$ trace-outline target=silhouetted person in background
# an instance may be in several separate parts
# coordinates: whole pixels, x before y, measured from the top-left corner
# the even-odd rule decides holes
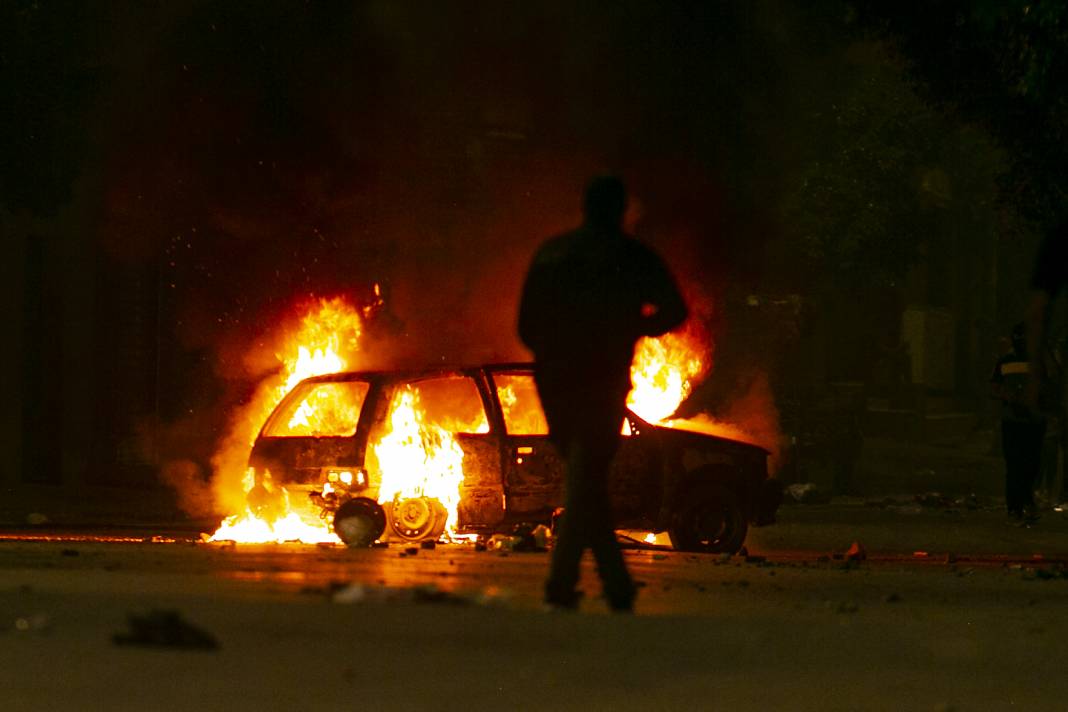
[[[546,590],[546,603],[563,608],[576,608],[580,595],[576,590],[581,557],[587,546],[593,551],[609,605],[616,611],[631,611],[635,592],[618,547],[609,503],[607,482],[610,464],[618,446],[630,384],[630,368],[636,341],[643,336],[658,336],[680,325],[687,316],[686,306],[666,266],[652,250],[623,232],[622,221],[626,206],[625,187],[617,177],[598,177],[591,182],[585,194],[585,222],[577,229],[547,241],[535,255],[524,285],[519,316],[519,335],[535,355],[535,379],[552,440],[567,463],[565,511],[559,523]]]
[[[1031,369],[1024,323],[1016,325],[1012,332],[1012,351],[999,359],[991,377],[993,395],[1002,401],[1001,425],[1002,433],[1002,446],[1006,469],[1006,506],[1010,523],[1028,525],[1037,521],[1033,489],[1041,467],[1045,420],[1029,405],[1027,393]]]
[[[1054,501],[1067,499],[1064,469],[1064,452],[1068,438],[1068,381],[1065,377],[1062,363],[1063,349],[1050,346],[1050,321],[1054,303],[1068,284],[1068,220],[1062,220],[1046,233],[1037,253],[1031,280],[1031,298],[1028,312],[1027,339],[1030,367],[1027,404],[1032,410],[1052,417],[1050,424],[1056,436],[1057,448],[1061,455],[1057,460],[1046,494]]]

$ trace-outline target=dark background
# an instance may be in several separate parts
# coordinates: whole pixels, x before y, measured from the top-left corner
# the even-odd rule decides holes
[[[273,327],[311,295],[346,294],[358,302],[381,282],[404,336],[368,353],[367,365],[525,358],[514,332],[515,301],[526,264],[539,241],[578,222],[581,188],[592,174],[615,171],[627,180],[637,208],[635,230],[666,257],[714,335],[717,368],[683,410],[722,412],[757,379],[768,378],[788,437],[801,433],[806,413],[829,409],[831,426],[852,437],[848,420],[891,411],[921,418],[932,405],[969,416],[970,429],[989,417],[985,382],[1004,335],[1022,313],[1034,245],[1063,202],[1064,101],[1055,78],[1063,66],[1064,12],[1052,3],[984,2],[895,3],[767,0],[707,3],[466,2],[448,3],[181,2],[97,3],[14,0],[0,8],[2,209],[8,336],[3,432],[4,482],[153,484],[160,466],[176,459],[206,462],[232,410],[273,364],[265,345]]]

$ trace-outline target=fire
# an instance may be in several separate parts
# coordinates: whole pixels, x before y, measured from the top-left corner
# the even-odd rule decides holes
[[[380,475],[379,502],[385,505],[395,500],[422,497],[434,498],[441,502],[448,514],[447,531],[455,535],[458,519],[457,512],[460,501],[460,487],[464,480],[463,465],[464,453],[450,430],[427,422],[417,391],[409,385],[394,395],[386,431],[372,447]]]
[[[256,473],[247,469],[248,456],[263,423],[288,392],[304,378],[350,369],[358,353],[362,324],[358,311],[343,298],[320,299],[304,314],[297,329],[280,337],[275,351],[279,364],[279,372],[262,383],[249,402],[234,415],[230,432],[213,459],[216,500],[223,511],[233,512],[211,538],[212,541],[229,540],[247,543],[294,541],[314,542],[337,541],[336,536],[311,507],[297,506],[289,501],[288,491],[270,481],[270,472]],[[293,415],[290,427],[317,422],[346,407],[344,403],[322,402],[311,408],[303,408]]]
[[[657,337],[647,337],[640,340],[637,345],[631,369],[632,390],[628,396],[627,405],[633,412],[648,422],[659,423],[674,414],[683,401],[690,395],[694,384],[704,377],[710,366],[710,348],[691,322],[686,328]]]
[[[645,338],[639,341],[631,368],[632,390],[628,396],[627,406],[646,421],[662,426],[741,441],[764,447],[772,454],[769,465],[773,472],[778,467],[780,444],[778,414],[766,376],[761,375],[753,380],[747,392],[728,408],[725,421],[703,413],[690,418],[670,418],[709,370],[711,348],[691,321],[684,329],[654,338]],[[625,422],[623,435],[630,435]]]

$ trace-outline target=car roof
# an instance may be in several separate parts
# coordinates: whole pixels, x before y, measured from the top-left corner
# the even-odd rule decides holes
[[[529,362],[504,362],[488,364],[461,366],[431,366],[423,368],[385,369],[338,372],[307,378],[301,383],[315,383],[382,380],[402,380],[426,377],[469,374],[482,371],[489,372],[532,371],[534,366]]]

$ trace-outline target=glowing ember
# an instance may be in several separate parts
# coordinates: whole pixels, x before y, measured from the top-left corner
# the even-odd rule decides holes
[[[628,407],[641,418],[652,423],[658,423],[671,416],[691,393],[693,385],[705,375],[710,365],[709,348],[692,327],[676,332],[672,332],[656,338],[643,338],[638,342],[631,368],[632,389],[627,400]]]
[[[259,474],[246,470],[251,448],[264,422],[278,404],[295,385],[305,378],[350,369],[357,353],[362,326],[358,311],[341,297],[320,300],[303,316],[297,329],[282,336],[275,351],[281,371],[262,383],[250,401],[235,414],[228,437],[213,458],[215,495],[220,509],[235,513],[227,518],[210,540],[229,540],[247,543],[286,541],[321,542],[338,540],[329,526],[309,507],[294,511],[285,488],[271,484],[269,473]],[[351,405],[331,397],[329,390],[323,390],[327,395],[295,412],[289,424],[292,429],[302,424],[309,427],[344,415]],[[345,392],[339,389],[337,398],[345,398]]]
[[[425,497],[438,499],[448,512],[447,531],[455,535],[458,520],[457,511],[460,500],[460,487],[464,480],[463,465],[464,453],[450,430],[468,430],[464,428],[445,428],[427,422],[416,390],[407,385],[394,396],[388,420],[387,430],[372,448],[381,481],[379,492],[379,503],[386,504],[398,499]],[[478,432],[483,428],[478,424],[468,432]]]

